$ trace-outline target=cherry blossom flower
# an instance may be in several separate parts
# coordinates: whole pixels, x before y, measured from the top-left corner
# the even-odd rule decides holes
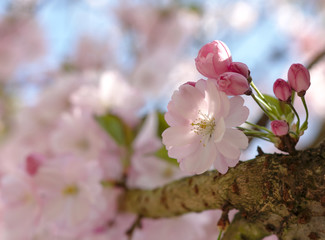
[[[0,197],[1,195],[0,201],[3,206],[3,210],[1,214],[1,217],[4,222],[4,230],[6,230],[7,238],[5,239],[30,239],[37,230],[38,230],[40,221],[41,207],[40,200],[35,188],[30,177],[24,172],[17,171],[13,171],[4,175],[1,180]],[[9,230],[14,229],[16,230]]]
[[[131,160],[131,164],[130,168],[128,172],[128,177],[127,182],[129,187],[138,188],[149,189],[162,186],[173,180],[177,179],[185,175],[177,167],[169,163],[164,160],[157,157],[154,154],[158,149],[162,147],[161,141],[158,137],[156,132],[158,127],[157,118],[155,113],[151,113],[153,114],[149,114],[140,132],[134,142],[133,145],[134,152]]]
[[[142,228],[136,230],[132,239],[137,240],[163,240],[167,239],[172,240],[184,239],[191,240],[209,240],[216,239],[218,235],[218,229],[216,223],[221,215],[221,210],[215,210],[211,211],[207,211],[200,213],[191,213],[169,219],[142,219]]]
[[[100,159],[101,155],[105,154],[106,149],[110,148],[111,149],[115,147],[114,141],[107,136],[107,135],[99,126],[95,121],[93,116],[76,108],[70,113],[63,114],[56,127],[50,136],[49,140],[51,149],[54,154],[72,154],[75,156],[89,160],[95,160]]]
[[[84,231],[91,229],[96,219],[100,217],[102,212],[107,210],[105,199],[103,195],[103,189],[100,183],[102,179],[102,172],[97,162],[91,161],[85,161],[79,158],[72,156],[62,156],[52,159],[50,159],[40,167],[34,179],[38,192],[42,198],[42,204],[43,208],[42,219],[46,223],[47,227],[54,235],[67,236],[76,236]]]
[[[247,119],[249,111],[247,107],[243,106],[244,100],[239,96],[228,99],[225,93],[219,91],[216,86],[213,80],[209,79],[207,81],[199,80],[194,87],[188,84],[182,85],[179,90],[174,92],[172,99],[168,105],[168,111],[165,116],[165,118],[170,127],[163,132],[163,142],[166,146],[169,156],[177,159],[180,164],[180,168],[186,172],[200,174],[207,170],[213,165],[217,170],[223,174],[227,172],[228,167],[233,167],[238,163],[241,152],[240,150],[248,147],[248,140],[244,133],[238,130],[233,128],[242,124]]]

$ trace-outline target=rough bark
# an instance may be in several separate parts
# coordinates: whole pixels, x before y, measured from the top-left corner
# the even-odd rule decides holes
[[[161,187],[151,190],[130,189],[125,192],[120,201],[120,210],[135,213],[143,217],[156,218],[171,217],[191,212],[199,212],[209,209],[237,209],[241,212],[230,225],[223,238],[227,239],[260,239],[273,233],[283,240],[325,239],[325,143],[316,148],[299,152],[294,156],[275,154],[263,154],[249,161],[242,162],[235,167],[229,170],[227,174],[222,175],[215,171],[210,171],[200,175],[184,178]]]

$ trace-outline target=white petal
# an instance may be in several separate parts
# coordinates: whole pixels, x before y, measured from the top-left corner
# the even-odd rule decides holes
[[[168,153],[169,157],[179,159],[177,160],[184,158],[193,153],[197,150],[200,144],[199,137],[197,140],[192,143],[182,146],[173,146],[168,149]]]
[[[218,151],[226,158],[229,158],[234,159],[239,158],[241,151],[240,153],[240,149],[234,146],[229,142],[223,139],[222,141],[216,144],[217,146]]]
[[[205,90],[207,85],[207,81],[203,79],[199,79],[201,80],[198,80],[195,86],[196,88],[200,90],[203,95],[205,94]]]
[[[248,139],[246,135],[241,131],[237,129],[235,129],[227,128],[222,139],[228,142],[235,147],[239,148],[240,149],[244,149],[248,147]]]
[[[230,100],[230,111],[228,115],[225,119],[226,125],[226,127],[233,127],[238,126],[242,124],[247,120],[249,113],[249,109],[245,106],[243,106],[244,100],[242,97],[238,96],[234,97],[233,96]]]
[[[221,104],[220,97],[220,92],[218,91],[214,82],[214,80],[210,79],[209,78],[207,82],[206,95],[206,100],[208,103],[208,114],[211,115],[215,116],[217,119],[220,115]]]
[[[189,121],[183,117],[182,118],[179,114],[172,112],[174,111],[168,110],[170,111],[166,112],[165,116],[164,116],[166,121],[168,124],[170,126],[185,125],[189,123]]]
[[[227,172],[228,168],[228,166],[227,161],[226,161],[224,156],[218,152],[217,151],[217,155],[213,165],[216,169],[217,170],[222,174],[225,174]]]
[[[214,133],[213,138],[214,136],[214,141],[215,143],[220,142],[223,137],[226,130],[225,125],[224,119],[223,118],[219,118],[216,122]]]
[[[180,161],[180,166],[181,170],[190,173],[200,174],[206,171],[211,167],[213,163],[216,158],[217,151],[216,150],[215,143],[214,145],[213,141],[209,141],[208,145],[204,146],[200,145],[196,152]]]
[[[199,136],[196,134],[191,130],[191,126],[176,126],[174,127],[170,127],[165,130],[162,134],[162,139],[163,143],[167,146],[167,148],[171,146],[181,146],[189,144],[194,142]]]
[[[236,166],[239,161],[239,157],[234,159],[229,158],[225,158],[225,160],[227,163],[229,167],[233,167]]]
[[[194,120],[197,116],[198,112],[198,108],[200,104],[204,99],[204,95],[200,92],[200,90],[195,88],[195,87],[188,85],[184,85],[180,87],[179,91],[174,93],[172,97],[172,104],[170,104],[167,108],[173,112],[177,113],[182,117],[186,119],[190,119]]]

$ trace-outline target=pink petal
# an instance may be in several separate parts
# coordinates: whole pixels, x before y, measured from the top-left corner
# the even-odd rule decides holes
[[[227,128],[224,135],[224,141],[226,141],[231,144],[231,145],[240,149],[244,149],[248,147],[248,139],[246,135],[241,131],[237,129],[235,129]]]
[[[190,125],[188,126],[177,126],[171,127],[165,130],[162,134],[162,138],[163,142],[167,147],[174,146],[181,146],[189,144],[194,142],[198,137],[199,136],[192,131],[191,132],[191,127]]]
[[[209,115],[220,116],[221,101],[220,100],[220,93],[217,89],[215,85],[214,80],[208,78],[206,91],[207,93],[206,97],[209,108],[208,111]]]
[[[244,123],[247,119],[249,114],[249,110],[247,107],[243,106],[244,100],[242,97],[238,96],[230,98],[230,108],[231,110],[228,115],[225,119],[226,125],[226,127],[231,127],[238,126]]]
[[[225,158],[229,158],[234,159],[239,158],[241,152],[240,152],[239,148],[236,147],[226,140],[224,138],[222,141],[216,144],[218,150]]]
[[[199,105],[204,99],[204,97],[200,90],[196,89],[196,88],[189,85],[182,85],[179,90],[179,91],[174,93],[172,97],[171,104],[168,105],[168,110],[177,113],[182,117],[186,119],[192,119],[194,120],[197,115]]]
[[[169,111],[165,113],[165,117],[164,115],[166,121],[169,126],[185,125],[190,123],[189,122],[189,121],[183,117],[180,116],[180,115],[169,110]]]
[[[206,146],[200,145],[197,151],[188,157],[184,158],[180,163],[180,169],[184,171],[190,173],[200,174],[206,171],[212,166],[213,162],[216,158],[217,151],[216,150],[215,143],[214,145],[213,141],[209,141],[207,145]]]
[[[173,146],[168,149],[168,153],[169,157],[179,159],[177,160],[184,158],[193,153],[197,150],[200,144],[200,141],[198,137],[194,142],[183,146]]]
[[[221,174],[225,174],[226,173],[228,169],[228,165],[226,161],[224,156],[218,152],[217,151],[217,155],[215,160],[213,164],[217,171],[218,170]]]
[[[214,143],[220,142],[222,139],[226,130],[225,125],[224,119],[223,118],[219,118],[216,122],[214,133]]]

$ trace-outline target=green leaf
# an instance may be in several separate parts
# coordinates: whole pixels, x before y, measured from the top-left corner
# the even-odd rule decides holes
[[[168,162],[169,163],[174,164],[172,165],[177,165],[178,167],[178,163],[177,160],[169,157],[168,154],[167,150],[166,149],[164,145],[163,147],[156,151],[154,155],[159,158]]]
[[[158,122],[158,130],[157,130],[158,132],[157,133],[160,138],[162,134],[169,126],[165,120],[164,115],[165,114],[161,112],[157,112]]]
[[[100,116],[96,116],[95,118],[96,120],[103,129],[115,140],[117,144],[122,145],[126,145],[127,143],[126,135],[127,127],[120,118],[115,115],[109,114],[105,114],[107,115]]]
[[[289,105],[282,101],[280,101],[276,98],[267,94],[263,94],[263,95],[267,101],[277,112],[280,116],[285,116],[287,117],[292,111]]]
[[[286,121],[287,121],[289,125],[291,125],[293,121],[295,116],[294,113],[290,112],[292,113],[289,113],[286,117]]]

